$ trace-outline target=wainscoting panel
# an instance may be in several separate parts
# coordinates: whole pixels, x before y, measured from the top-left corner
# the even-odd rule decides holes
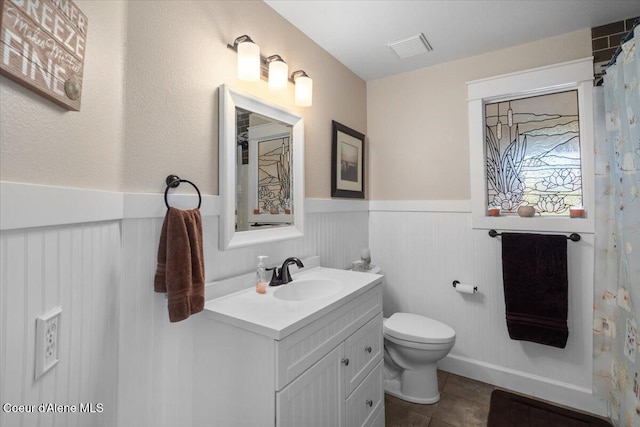
[[[55,413],[15,414],[0,412],[0,426],[83,427],[192,426],[193,376],[192,362],[199,343],[190,319],[173,324],[168,321],[165,295],[152,292],[164,200],[161,195],[126,195],[122,217],[116,212],[121,204],[118,194],[94,194],[96,203],[84,203],[86,192],[71,191],[62,198],[50,196],[46,200],[62,200],[55,207],[56,215],[18,203],[27,198],[19,186],[3,187],[3,203],[13,219],[0,225],[0,402],[16,404],[103,404],[103,413]],[[568,242],[570,274],[569,341],[564,350],[509,339],[506,330],[502,285],[500,240],[488,237],[486,230],[473,230],[465,202],[345,202],[337,200],[309,200],[303,238],[222,252],[218,248],[217,196],[206,196],[203,213],[205,266],[207,283],[253,271],[257,255],[269,255],[269,265],[279,264],[288,256],[308,257],[319,254],[323,266],[347,269],[363,248],[370,246],[373,263],[381,266],[386,276],[384,287],[384,309],[387,316],[399,310],[430,316],[451,325],[458,334],[453,353],[442,361],[443,369],[582,409],[601,412],[589,406],[592,368],[593,235],[583,233],[581,243]],[[61,305],[60,363],[35,381],[35,318]],[[454,279],[480,287],[476,295],[457,294],[451,284]],[[69,206],[86,206],[82,217],[63,217]],[[103,206],[116,206],[105,214]],[[29,209],[30,216],[20,214]]]
[[[108,221],[65,226],[5,230],[0,235],[0,300],[1,307],[0,326],[0,402],[13,404],[35,405],[34,413],[6,413],[0,410],[0,426],[50,426],[71,427],[115,425],[117,413],[118,329],[117,291],[121,276],[120,221]],[[62,310],[59,327],[59,363],[35,381],[35,326],[37,317],[59,306]],[[77,413],[40,413],[37,407],[42,403],[55,403],[63,405],[75,405]],[[101,412],[79,413],[81,404],[103,404]]]
[[[198,348],[198,337],[194,335],[193,319],[171,324],[168,320],[165,295],[154,293],[153,286],[159,237],[163,218],[124,218],[123,223],[123,277],[120,302],[119,395],[118,427],[154,426],[158,427],[189,426],[193,424],[192,411],[193,379],[197,372],[192,372],[193,355]],[[353,212],[327,212],[307,213],[305,220],[305,234],[303,238],[222,252],[218,248],[218,216],[204,216],[203,221],[205,267],[206,281],[209,282],[253,271],[259,254],[269,256],[268,265],[277,265],[289,256],[306,257],[319,254],[323,266],[341,268],[350,266],[352,260],[358,259],[361,249],[368,246],[368,210],[360,210]],[[224,384],[211,384],[211,387],[224,387]]]
[[[456,343],[449,357],[443,360],[442,366],[454,370],[461,374],[533,395],[540,395],[539,384],[553,385],[556,393],[538,396],[576,407],[591,393],[592,350],[593,260],[593,235],[584,233],[580,242],[568,242],[569,287],[569,338],[565,350],[529,342],[511,340],[506,329],[500,238],[490,238],[486,230],[472,230],[470,213],[397,211],[370,211],[370,243],[373,263],[380,265],[386,277],[384,286],[383,303],[385,317],[402,310],[428,316],[450,325],[456,332]],[[459,293],[451,286],[454,280],[478,286],[478,292],[472,295]],[[487,366],[491,366],[491,372],[499,372],[504,375],[486,376]],[[595,411],[588,407],[582,409]]]

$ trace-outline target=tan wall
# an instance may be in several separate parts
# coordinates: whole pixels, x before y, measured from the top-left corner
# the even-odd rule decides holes
[[[466,82],[512,72],[591,56],[591,34],[589,28],[560,36],[490,53],[467,58],[373,81],[367,83],[367,115],[370,160],[369,164],[370,200],[453,200],[470,198],[468,132],[467,91]]]
[[[218,194],[218,87],[224,83],[302,114],[305,120],[306,180],[306,197],[330,197],[331,120],[336,120],[366,134],[366,84],[261,1],[219,1],[195,2],[155,1],[104,2],[78,1],[79,6],[89,19],[82,107],[81,112],[69,112],[0,76],[0,180],[135,192],[163,192],[165,176],[173,173],[195,182],[204,194]],[[290,71],[303,68],[314,80],[313,107],[299,108],[293,105],[293,83],[285,92],[273,94],[268,91],[266,82],[247,83],[236,80],[236,54],[225,46],[241,34],[249,34],[260,46],[263,55],[279,54],[290,64]]]
[[[330,197],[331,119],[336,120],[361,132],[366,132],[366,84],[262,2],[247,1],[235,2],[144,2],[130,1],[128,6],[126,69],[125,152],[124,189],[133,192],[164,192],[164,179],[170,172],[194,181],[205,194],[218,194],[218,87],[223,83],[302,114],[305,122],[306,197]],[[245,33],[260,45],[262,56],[280,54],[288,63],[291,71],[303,68],[314,81],[313,107],[304,108],[294,107],[294,84],[289,84],[288,91],[274,94],[269,92],[265,81],[246,83],[236,79],[236,54],[225,45]]]
[[[123,70],[125,11],[125,3],[114,1],[105,2],[75,1],[88,18],[88,35],[86,44],[81,112],[70,112],[4,77],[0,77],[0,180],[84,188],[117,190],[121,189],[123,166],[122,153]]]

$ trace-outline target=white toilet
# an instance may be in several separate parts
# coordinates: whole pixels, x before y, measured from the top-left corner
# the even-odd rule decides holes
[[[405,313],[395,313],[389,318],[383,320],[385,383],[385,391],[390,394],[406,401],[422,404],[430,404],[438,402],[440,398],[438,387],[436,362],[446,356],[454,345],[456,336],[452,328],[438,321],[420,315]]]

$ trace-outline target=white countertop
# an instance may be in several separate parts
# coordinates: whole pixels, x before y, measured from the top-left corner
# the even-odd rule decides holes
[[[326,314],[378,284],[382,282],[383,275],[320,267],[316,267],[292,275],[293,281],[289,284],[276,287],[268,287],[265,294],[258,294],[253,287],[218,298],[210,300],[205,303],[204,315],[209,318],[217,320],[279,340]],[[284,286],[295,286],[295,282],[300,279],[328,279],[343,283],[343,288],[336,293],[323,298],[300,301],[289,301],[278,299],[273,295],[276,291]]]

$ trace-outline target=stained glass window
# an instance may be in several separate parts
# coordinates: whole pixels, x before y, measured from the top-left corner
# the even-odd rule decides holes
[[[270,213],[270,208],[275,207],[283,211],[290,207],[290,186],[291,182],[290,159],[290,137],[286,137],[265,141],[260,141],[258,148],[258,201],[261,212],[266,213]]]
[[[530,205],[542,216],[567,215],[569,207],[582,205],[582,190],[578,101],[578,90],[561,92],[485,104],[485,150],[487,189],[487,206],[498,206],[505,214],[516,213],[519,206]]]

